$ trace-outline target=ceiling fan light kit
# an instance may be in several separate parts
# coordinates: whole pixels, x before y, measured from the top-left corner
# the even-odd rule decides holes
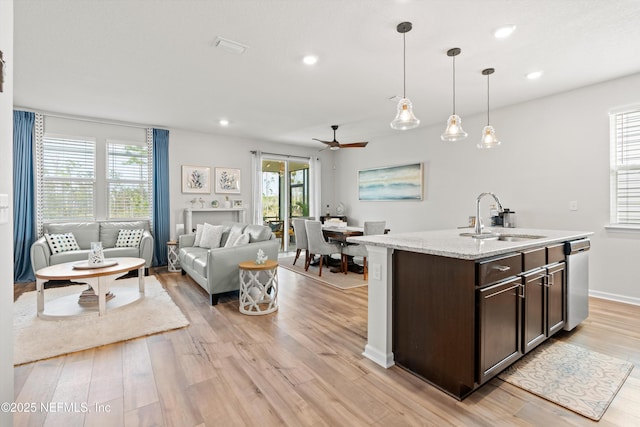
[[[391,128],[397,130],[407,130],[415,128],[420,124],[420,120],[416,118],[413,112],[411,101],[406,96],[406,41],[405,39],[406,33],[412,29],[412,24],[409,22],[403,22],[397,25],[397,31],[403,35],[403,95],[398,104],[397,109],[397,113],[394,119],[390,124]]]
[[[489,76],[495,72],[494,68],[487,68],[482,71],[482,75],[487,76],[487,125],[484,127],[481,142],[476,146],[481,149],[486,148],[488,149],[496,147],[500,145],[501,143],[495,134],[495,129],[490,125],[489,114]]]
[[[444,132],[441,136],[441,140],[447,142],[453,142],[465,139],[469,135],[462,129],[461,118],[456,114],[455,107],[455,57],[461,53],[461,48],[453,48],[447,51],[447,56],[452,57],[453,61],[453,114],[448,118],[447,126]]]

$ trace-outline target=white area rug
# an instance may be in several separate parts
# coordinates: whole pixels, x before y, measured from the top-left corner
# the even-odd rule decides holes
[[[187,326],[189,322],[162,286],[154,276],[146,276],[145,281],[145,298],[139,302],[107,312],[105,316],[92,315],[58,320],[42,320],[36,316],[36,291],[28,292],[20,296],[14,304],[14,364],[18,365],[99,346]],[[88,285],[74,285],[65,287],[45,289],[45,301],[73,294],[79,294],[86,289]],[[137,288],[138,278],[130,278],[117,281],[117,286]]]

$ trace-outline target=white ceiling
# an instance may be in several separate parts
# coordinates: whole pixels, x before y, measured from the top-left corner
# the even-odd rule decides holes
[[[480,71],[491,66],[497,70],[491,77],[491,109],[496,108],[640,72],[640,0],[207,0],[20,0],[14,2],[15,22],[14,104],[19,107],[172,128],[233,135],[294,144],[321,145],[310,138],[332,139],[331,124],[339,124],[338,140],[343,143],[368,140],[395,132],[389,128],[397,103],[389,98],[402,93],[402,35],[395,30],[398,22],[411,21],[414,29],[406,35],[406,91],[423,126],[445,122],[452,109],[452,59],[446,56],[447,49],[460,46],[462,54],[456,58],[456,111],[463,117],[486,113],[486,79]],[[213,47],[217,36],[237,41],[250,48],[241,56]],[[505,24],[517,24],[517,29],[508,40],[494,39],[493,30]],[[301,58],[310,52],[320,57],[313,68],[302,63]],[[529,71],[544,70],[543,78],[531,82],[524,77]],[[232,122],[226,129],[218,125],[220,117]]]

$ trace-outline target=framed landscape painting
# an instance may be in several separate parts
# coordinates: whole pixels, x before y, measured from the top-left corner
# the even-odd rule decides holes
[[[218,193],[236,194],[240,194],[240,169],[228,168],[221,168],[215,167],[215,192]]]
[[[210,168],[208,167],[182,165],[182,193],[205,193],[209,194],[211,192],[210,187]]]
[[[362,170],[358,171],[358,184],[359,200],[364,201],[390,201],[419,200],[423,199],[423,163],[415,163],[406,165],[377,168]]]

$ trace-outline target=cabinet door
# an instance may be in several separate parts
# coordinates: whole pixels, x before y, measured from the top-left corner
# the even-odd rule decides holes
[[[566,290],[565,267],[563,262],[547,267],[547,317],[548,327],[547,336],[551,336],[564,327],[566,316]]]
[[[521,331],[519,293],[521,281],[519,277],[515,277],[504,282],[483,288],[478,290],[478,317],[479,321],[478,332],[479,355],[478,360],[477,380],[480,385],[488,380],[519,358],[522,354],[520,350],[520,329]]]
[[[522,276],[523,294],[523,352],[527,353],[546,339],[547,334],[546,311],[546,292],[545,288],[546,280],[546,269],[537,269]]]

